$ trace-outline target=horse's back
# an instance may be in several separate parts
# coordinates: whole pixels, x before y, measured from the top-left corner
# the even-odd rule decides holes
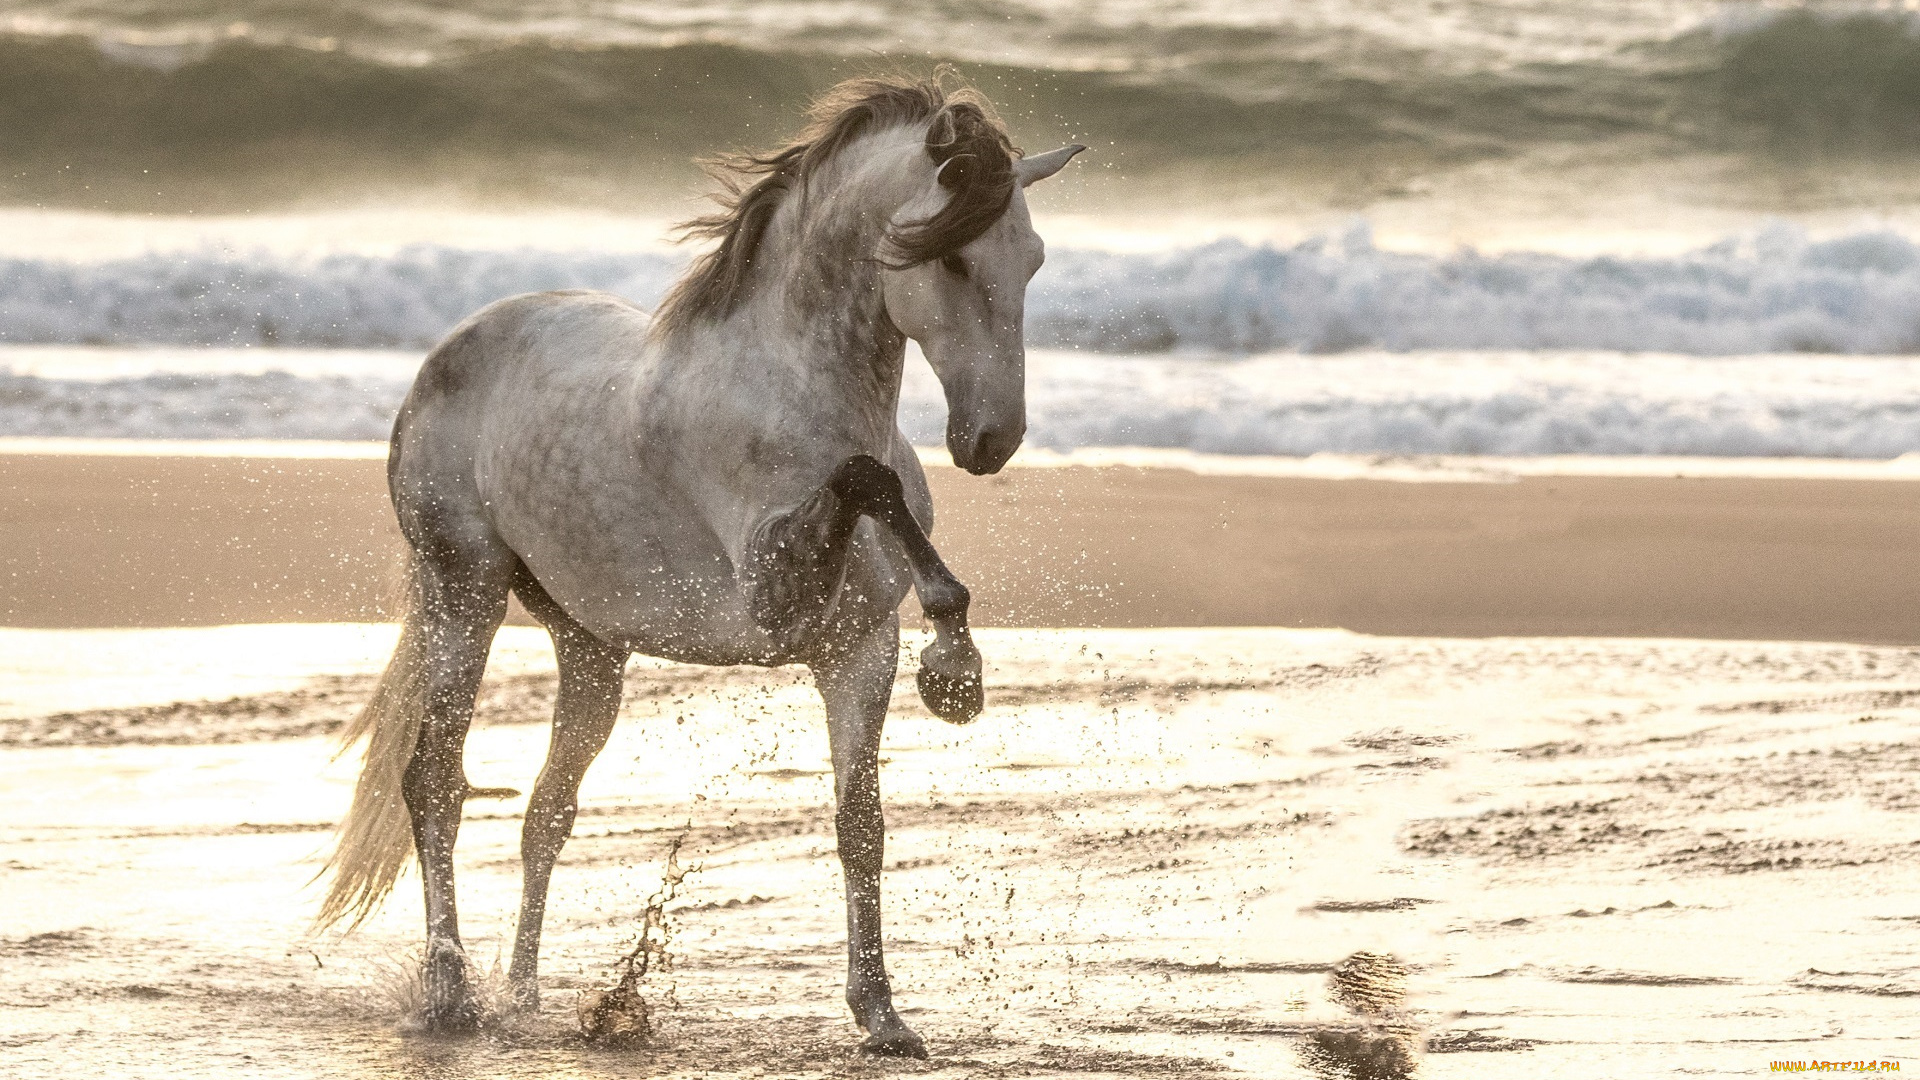
[[[597,370],[635,357],[643,347],[652,321],[647,313],[623,298],[602,292],[572,290],[516,295],[487,305],[457,325],[425,358],[397,421],[393,439],[394,456],[431,449],[424,443],[459,444],[480,436],[490,414],[511,413],[537,393],[596,376]]]
[[[620,297],[588,290],[520,294],[491,303],[458,324],[425,358],[395,424],[389,455],[389,486],[405,535],[417,547],[492,529],[486,510],[484,475],[494,454],[518,439],[537,435],[555,409],[574,408],[595,396],[587,389],[617,357],[644,344],[650,324],[648,313]]]
[[[600,344],[626,339],[638,344],[645,341],[651,322],[649,314],[621,296],[581,289],[515,295],[493,302],[462,321],[429,353],[418,372],[408,403],[410,412],[432,403],[445,403],[487,388],[510,367],[577,359],[597,350],[582,351],[551,347],[551,343]]]

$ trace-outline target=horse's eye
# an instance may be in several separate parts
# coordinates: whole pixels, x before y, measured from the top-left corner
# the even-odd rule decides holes
[[[949,253],[941,258],[940,262],[943,268],[949,272],[963,279],[969,276],[966,264],[956,253]]]

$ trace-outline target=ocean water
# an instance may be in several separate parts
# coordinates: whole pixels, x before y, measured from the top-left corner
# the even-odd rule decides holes
[[[464,315],[501,295],[562,286],[608,289],[649,305],[685,263],[664,227],[697,206],[694,156],[780,141],[808,96],[849,73],[952,65],[994,99],[1023,146],[1084,140],[1094,151],[1033,194],[1051,257],[1029,293],[1032,441],[1043,448],[1132,445],[1242,454],[1427,453],[1890,457],[1919,450],[1920,337],[1920,0],[1751,4],[1696,0],[1279,0],[1016,0],[961,6],[922,0],[458,3],[285,0],[29,0],[0,6],[0,437],[381,438],[421,352]],[[916,363],[903,402],[902,424],[917,441],[938,442],[940,397]]]
[[[1232,239],[1147,253],[1057,247],[1028,290],[1027,332],[1031,345],[1105,352],[1240,355],[1279,350],[1334,354],[1366,349],[1596,349],[1722,355],[1776,352],[1877,354],[1920,351],[1920,244],[1883,229],[1815,241],[1789,223],[1672,256],[1565,256],[1533,252],[1424,254],[1381,250],[1360,221],[1340,233],[1282,247]],[[680,253],[477,249],[417,244],[388,253],[275,254],[189,250],[89,262],[50,258],[0,258],[0,343],[427,348],[469,312],[504,295],[553,288],[604,288],[651,307],[685,263]]]
[[[159,212],[275,209],[400,196],[483,205],[556,203],[628,210],[686,197],[694,155],[778,141],[808,97],[848,73],[955,65],[994,99],[1024,145],[1043,148],[1073,137],[1095,148],[1069,201],[1114,210],[1167,209],[1172,191],[1273,216],[1395,205],[1470,233],[1489,227],[1482,211],[1564,218],[1570,201],[1599,208],[1617,228],[1622,211],[1678,228],[1698,212],[1761,206],[1791,214],[1912,204],[1920,185],[1904,166],[1920,128],[1920,49],[1914,0],[1724,2],[1720,0],[1294,0],[1003,0],[978,6],[925,0],[735,0],[689,5],[657,0],[443,3],[358,0],[13,0],[0,13],[0,197],[35,205]]]
[[[1028,359],[1029,448],[1060,451],[1121,446],[1235,455],[1389,454],[1402,455],[1623,455],[1885,459],[1920,452],[1920,357],[1691,356],[1671,353],[1489,351],[1359,352],[1331,356],[1278,353],[1228,358],[1032,349]],[[13,437],[384,440],[422,355],[419,351],[228,348],[0,347],[0,431]],[[938,447],[944,438],[945,403],[938,384],[917,351],[909,357],[901,405],[901,427],[918,446]]]

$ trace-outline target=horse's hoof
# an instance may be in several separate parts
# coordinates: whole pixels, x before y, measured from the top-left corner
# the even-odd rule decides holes
[[[484,1018],[469,983],[467,959],[457,946],[437,942],[431,948],[423,969],[424,997],[422,1023],[427,1031],[438,1034],[461,1034],[479,1030]]]
[[[422,1022],[426,1032],[442,1035],[457,1035],[474,1033],[482,1027],[482,1015],[477,1003],[468,995],[456,1001],[434,1004],[430,1002],[423,1013]]]
[[[923,666],[917,677],[917,687],[922,701],[933,714],[950,723],[966,724],[977,718],[984,706],[984,693],[981,681],[977,674],[964,674],[956,678]]]
[[[922,701],[933,714],[950,723],[965,724],[977,718],[984,706],[984,692],[979,654],[974,650],[970,666],[939,663],[941,659],[933,656],[937,643],[922,653],[922,665],[916,677],[917,688]]]
[[[878,1056],[899,1057],[926,1060],[929,1055],[923,1040],[907,1026],[902,1025],[887,1031],[870,1035],[858,1045],[861,1052]]]

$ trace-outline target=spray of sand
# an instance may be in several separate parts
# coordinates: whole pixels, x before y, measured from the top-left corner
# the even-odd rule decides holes
[[[610,988],[582,991],[577,1004],[578,1030],[590,1042],[617,1047],[644,1045],[653,1033],[652,1008],[642,993],[642,983],[651,971],[670,972],[673,960],[668,948],[671,934],[665,908],[676,897],[682,883],[698,866],[682,866],[677,858],[691,830],[691,822],[669,842],[660,887],[649,896],[643,909],[639,939],[618,965],[619,978]]]

